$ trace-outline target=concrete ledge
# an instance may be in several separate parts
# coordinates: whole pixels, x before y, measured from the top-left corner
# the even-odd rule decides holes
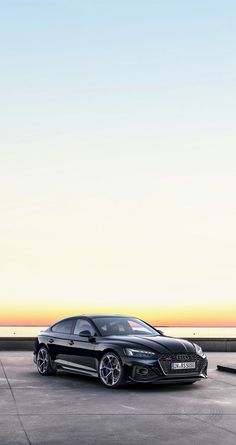
[[[196,343],[200,346],[202,347],[205,352],[236,352],[236,338],[188,338],[188,340]]]
[[[0,337],[0,351],[7,350],[29,350],[33,351],[34,347],[35,338],[31,337],[12,337],[14,338],[8,337]]]
[[[236,373],[236,365],[232,365],[229,364],[225,365],[217,365],[217,370],[222,371],[234,373]]]
[[[188,340],[196,343],[202,347],[205,352],[236,352],[236,338],[198,338],[185,338]],[[33,350],[35,338],[33,337],[0,337],[0,350]]]

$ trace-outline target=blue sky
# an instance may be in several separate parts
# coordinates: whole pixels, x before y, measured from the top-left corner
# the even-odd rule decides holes
[[[96,306],[97,297],[102,299],[104,308],[130,309],[135,306],[141,315],[144,311],[143,298],[151,311],[165,316],[169,307],[189,307],[193,312],[204,304],[211,319],[210,307],[214,303],[218,315],[222,310],[222,297],[227,307],[226,320],[235,305],[236,277],[235,256],[235,197],[236,192],[235,157],[236,7],[235,2],[188,1],[0,1],[1,90],[0,191],[2,214],[1,259],[3,274],[0,298],[7,298],[5,317],[19,303],[33,312],[37,309],[28,302],[33,298],[42,298],[43,303],[59,298],[62,313],[69,299],[71,310]]]

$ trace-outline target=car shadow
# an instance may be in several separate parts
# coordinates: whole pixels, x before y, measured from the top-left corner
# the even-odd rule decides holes
[[[192,385],[190,384],[178,383],[167,384],[145,383],[128,383],[118,388],[107,388],[100,382],[98,378],[91,377],[87,376],[76,375],[72,373],[61,370],[54,376],[49,376],[50,380],[54,379],[55,383],[60,383],[60,387],[69,387],[74,386],[96,388],[96,390],[103,392],[104,391],[110,391],[133,392],[131,391],[140,392],[151,392],[155,391],[160,392],[174,392],[194,390],[199,390],[199,381]]]

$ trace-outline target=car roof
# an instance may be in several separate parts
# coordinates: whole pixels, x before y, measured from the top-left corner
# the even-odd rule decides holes
[[[123,315],[115,314],[81,314],[74,317],[79,317],[96,318],[118,318],[116,317],[123,318],[138,318],[136,317]]]
[[[118,318],[116,317],[123,318],[136,318],[138,317],[130,316],[121,315],[117,314],[118,315],[110,314],[80,314],[72,316],[59,320],[61,321],[68,320],[66,319],[84,318],[92,318],[90,319],[97,318]]]

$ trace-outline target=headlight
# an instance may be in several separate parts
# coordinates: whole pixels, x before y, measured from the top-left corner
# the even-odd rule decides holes
[[[155,357],[153,356],[157,355],[155,353],[150,351],[141,350],[126,348],[125,347],[124,351],[127,356],[137,358],[148,358],[150,359]]]
[[[196,353],[203,358],[207,357],[206,356],[203,351],[201,347],[198,345],[194,343],[195,349],[196,349]]]

